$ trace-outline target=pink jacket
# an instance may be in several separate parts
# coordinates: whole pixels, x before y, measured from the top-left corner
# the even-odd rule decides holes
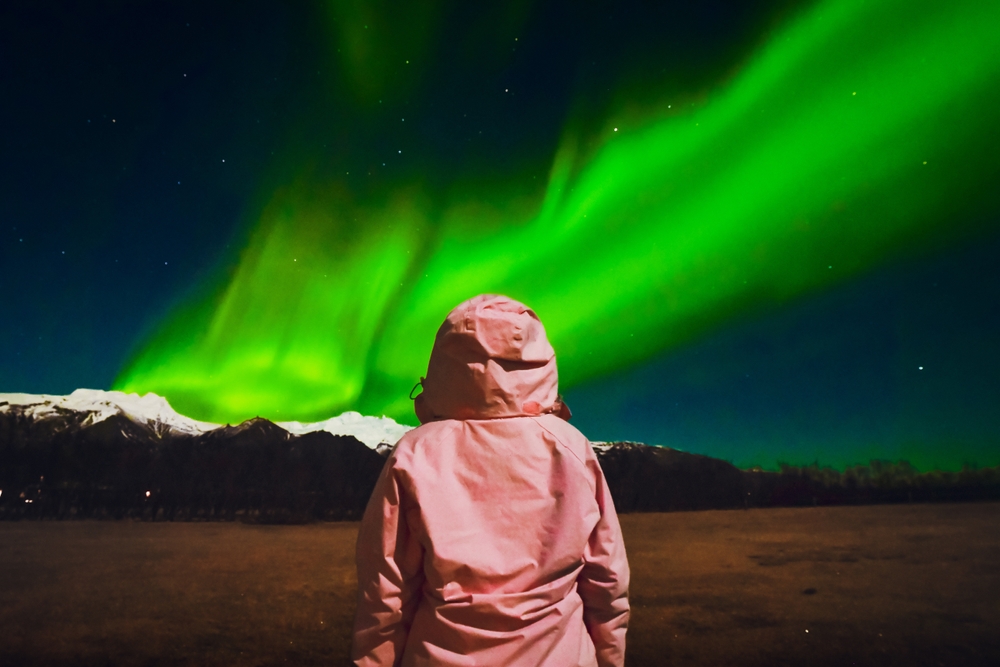
[[[601,468],[587,439],[558,415],[568,416],[557,395],[555,355],[535,314],[517,301],[486,294],[461,304],[450,314],[436,336],[423,393],[417,398],[416,411],[423,425],[403,436],[388,459],[364,515],[357,543],[358,603],[352,655],[356,665],[623,666],[629,608],[627,594],[629,571],[618,520]]]

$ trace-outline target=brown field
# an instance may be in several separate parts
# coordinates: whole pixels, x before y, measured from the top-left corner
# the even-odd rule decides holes
[[[622,520],[632,571],[633,617],[628,636],[628,665],[1000,665],[1000,503],[727,511],[625,515]],[[0,665],[346,665],[355,594],[353,551],[357,523],[280,526],[208,523],[87,522],[0,522]]]

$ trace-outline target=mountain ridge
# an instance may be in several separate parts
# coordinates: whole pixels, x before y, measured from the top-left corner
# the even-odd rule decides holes
[[[0,519],[43,518],[128,518],[146,520],[234,520],[277,523],[359,519],[392,446],[409,428],[388,419],[350,413],[312,424],[276,423],[258,416],[235,425],[206,424],[176,414],[161,397],[82,390],[67,397],[0,393]],[[878,462],[840,472],[817,466],[787,467],[780,472],[744,471],[723,460],[669,448],[626,442],[592,443],[618,512],[673,511],[826,504],[1000,499],[1000,468],[947,473],[919,473],[906,462]]]
[[[87,389],[78,389],[68,395],[0,393],[0,413],[13,411],[25,414],[36,420],[44,421],[55,420],[57,429],[60,417],[65,418],[67,428],[73,425],[73,416],[82,412],[85,421],[96,423],[115,415],[123,415],[159,434],[199,434],[240,425],[225,425],[199,421],[177,413],[165,398],[151,392],[141,396],[135,393]],[[412,427],[400,424],[387,417],[364,416],[357,412],[349,411],[323,421],[304,424],[298,421],[272,422],[287,432],[299,435],[315,431],[325,431],[335,435],[352,435],[374,450],[385,444],[393,444]],[[262,417],[246,419],[242,424]]]

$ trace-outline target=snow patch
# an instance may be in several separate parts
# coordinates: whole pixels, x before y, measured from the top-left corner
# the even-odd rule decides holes
[[[27,412],[36,419],[44,419],[58,416],[60,410],[65,410],[90,413],[87,423],[96,424],[117,414],[122,414],[137,422],[164,424],[173,430],[189,434],[197,434],[218,428],[219,424],[197,421],[179,414],[170,406],[166,399],[153,393],[148,393],[142,396],[132,393],[86,389],[77,389],[68,396],[39,394],[0,394],[0,410],[6,410],[5,404],[29,407]]]
[[[399,424],[392,419],[384,416],[380,417],[366,416],[354,411],[348,411],[338,416],[319,422],[304,424],[296,421],[290,422],[279,422],[277,425],[294,434],[298,435],[318,431],[325,431],[335,435],[351,435],[372,449],[379,450],[379,445],[393,445],[406,433],[414,427]]]
[[[61,411],[88,412],[84,424],[95,424],[121,413],[136,422],[159,426],[166,426],[168,430],[190,435],[196,435],[220,428],[219,424],[195,420],[179,414],[171,407],[166,399],[154,393],[139,394],[88,389],[78,389],[68,396],[40,394],[0,393],[0,412],[8,411],[12,405],[27,408],[24,412],[39,420],[59,417]],[[399,424],[389,417],[364,416],[357,412],[346,412],[324,421],[304,424],[296,421],[276,423],[278,426],[296,435],[317,431],[326,431],[334,435],[351,435],[378,452],[393,445],[413,427]]]

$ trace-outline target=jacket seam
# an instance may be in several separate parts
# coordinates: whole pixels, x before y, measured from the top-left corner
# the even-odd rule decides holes
[[[586,460],[581,458],[571,447],[564,442],[562,438],[555,433],[540,422],[539,418],[532,418],[541,429],[552,436],[560,447],[569,452],[572,457],[577,460],[586,471],[590,474],[590,469]],[[597,491],[597,483],[588,473],[587,479],[591,486],[593,491]]]

